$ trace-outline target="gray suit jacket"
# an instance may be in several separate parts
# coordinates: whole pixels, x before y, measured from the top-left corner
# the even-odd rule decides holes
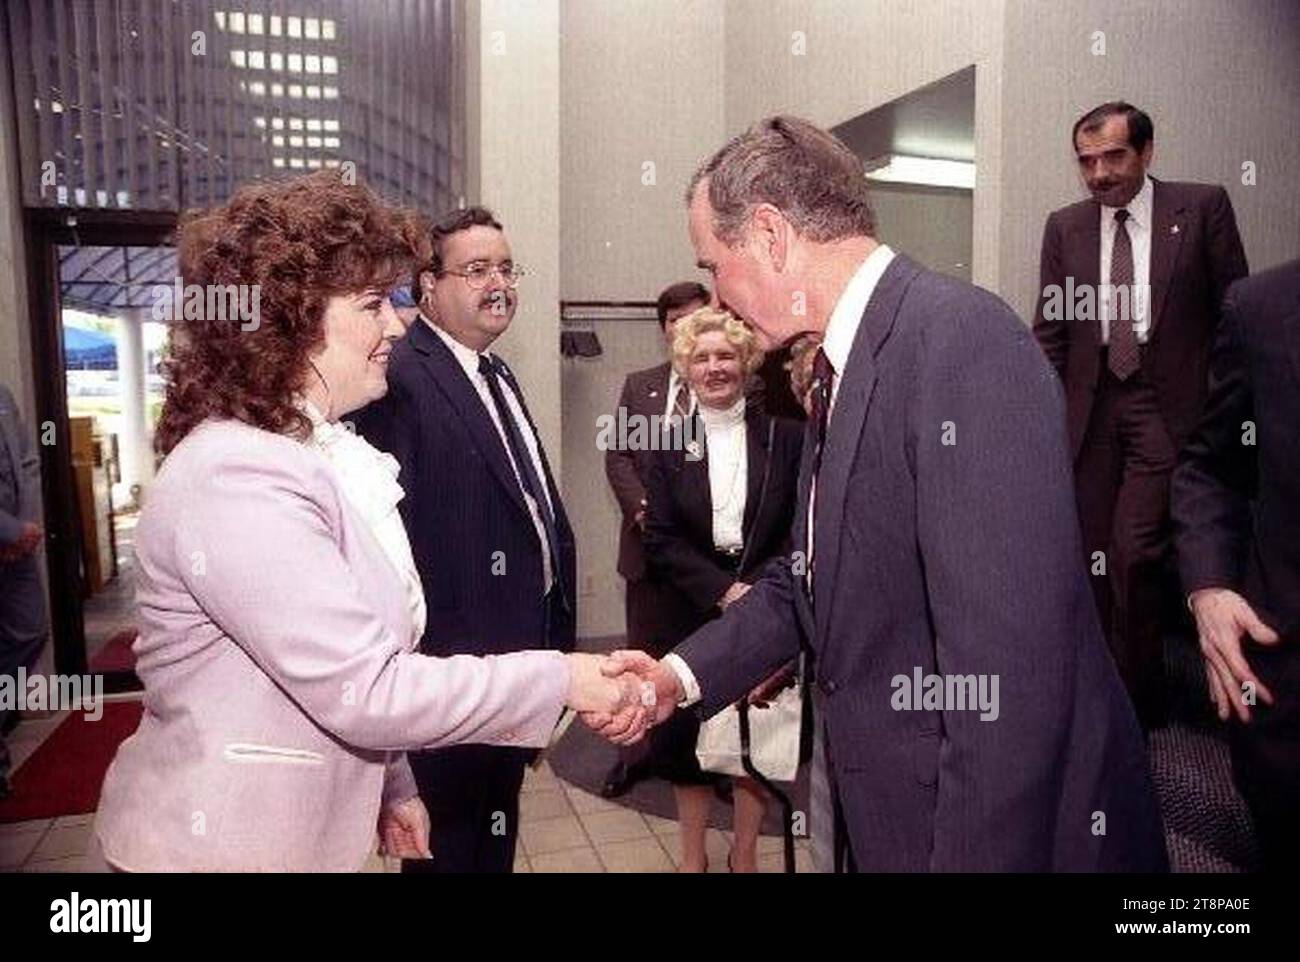
[[[813,697],[832,783],[857,868],[869,871],[1065,871],[1162,870],[1168,866],[1140,732],[1102,637],[1083,567],[1060,385],[1027,329],[1004,303],[988,292],[923,269],[901,255],[885,271],[867,307],[839,387],[818,479],[815,519],[816,609],[808,597],[798,558],[775,564],[744,598],[677,648],[700,682],[705,718],[719,711],[796,653],[802,637],[814,660]],[[918,669],[923,674],[997,678],[997,719],[948,703],[903,711],[898,694]],[[793,541],[804,544],[811,471],[807,441]]]
[[[12,394],[6,386],[0,384],[0,545],[11,544],[18,539],[25,523],[40,520],[40,471],[39,458],[24,427]]]

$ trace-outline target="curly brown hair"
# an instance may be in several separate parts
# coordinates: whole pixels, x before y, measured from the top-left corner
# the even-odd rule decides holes
[[[294,403],[310,369],[308,358],[324,344],[324,311],[329,298],[377,289],[386,293],[428,257],[427,229],[414,213],[382,203],[366,186],[345,183],[337,171],[321,171],[286,181],[243,186],[225,206],[186,215],[179,228],[178,257],[183,284],[209,290],[236,284],[259,290],[257,323],[248,325],[225,313],[173,321],[164,367],[165,397],[154,445],[166,455],[195,427],[208,417],[231,418],[271,431],[305,439],[312,425]]]

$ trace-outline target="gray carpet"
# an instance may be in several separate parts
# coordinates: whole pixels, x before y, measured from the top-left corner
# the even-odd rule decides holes
[[[1223,727],[1211,710],[1195,639],[1185,635],[1166,639],[1166,660],[1170,699],[1170,723],[1152,734],[1149,744],[1149,760],[1162,810],[1171,865],[1175,872],[1238,872],[1258,870],[1259,860],[1248,812],[1234,786]],[[597,795],[618,756],[616,749],[582,725],[574,723],[551,755],[551,766],[559,777]],[[617,802],[632,809],[664,818],[676,818],[671,785],[653,778],[637,784]],[[809,810],[806,765],[789,791],[796,812]],[[720,800],[714,807],[711,824],[724,830],[731,827],[731,807]],[[769,807],[764,834],[780,835],[780,810],[775,804]],[[581,643],[585,650],[607,651],[619,646],[621,639],[595,639]]]

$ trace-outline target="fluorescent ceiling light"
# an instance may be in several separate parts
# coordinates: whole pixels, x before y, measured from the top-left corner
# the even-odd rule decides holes
[[[871,180],[968,189],[974,189],[976,166],[973,162],[958,161],[902,155],[886,155],[865,175]]]

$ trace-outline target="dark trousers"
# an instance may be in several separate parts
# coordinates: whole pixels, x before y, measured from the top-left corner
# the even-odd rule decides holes
[[[1161,620],[1161,571],[1170,547],[1169,496],[1171,475],[1176,463],[1176,450],[1161,415],[1155,390],[1141,372],[1121,383],[1106,368],[1103,354],[1103,372],[1094,401],[1088,431],[1076,464],[1076,493],[1087,565],[1101,621],[1114,657],[1139,716],[1148,727],[1162,720],[1165,709]]]
[[[403,873],[512,873],[519,829],[519,795],[528,762],[536,754],[532,750],[480,745],[460,745],[429,751],[412,752],[408,756],[421,798],[430,815],[432,860],[403,860]]]
[[[537,756],[537,750],[473,744],[407,753],[422,803],[428,811],[431,829],[430,844],[433,860],[403,860],[402,873],[512,873],[519,828],[519,795],[527,766]],[[540,645],[568,649],[573,616],[557,586],[540,602],[542,611]]]
[[[1252,709],[1252,721],[1246,725],[1230,720],[1229,736],[1235,781],[1252,814],[1257,840],[1266,871],[1293,871],[1300,858],[1300,635],[1293,634],[1274,646],[1259,646],[1248,640],[1243,643],[1243,655],[1275,699],[1274,707],[1266,706],[1261,699]]]
[[[46,639],[45,601],[37,559],[34,555],[13,563],[0,563],[0,675],[16,679],[19,667],[30,670],[36,662]],[[0,708],[0,776],[8,776],[11,759],[4,735],[17,723],[17,710]]]

